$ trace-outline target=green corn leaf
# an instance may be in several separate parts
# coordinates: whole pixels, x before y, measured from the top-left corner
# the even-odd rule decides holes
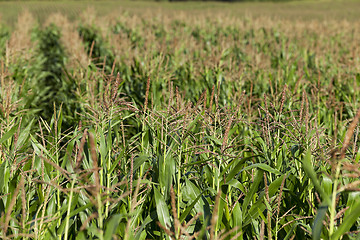
[[[234,176],[238,174],[243,167],[243,164],[248,160],[258,156],[249,156],[251,157],[246,157],[242,159],[235,159],[229,163],[227,167],[222,171],[221,175],[223,176],[226,172],[232,165],[236,164],[234,168],[230,171],[230,173],[226,175],[226,182],[230,181]]]
[[[10,168],[8,162],[9,161],[5,161],[1,164],[0,169],[0,191],[4,191],[4,193],[8,193],[9,184],[10,174]]]
[[[119,156],[116,156],[115,161],[113,161],[111,166],[109,170],[108,169],[108,174],[111,174],[115,169],[118,165],[118,164],[123,157],[125,152],[125,149],[123,149],[119,154]],[[134,170],[135,172],[135,167]]]
[[[320,240],[323,227],[323,221],[326,215],[328,208],[329,207],[323,204],[322,205],[321,204],[317,210],[317,214],[315,218],[313,226],[312,233],[313,240]]]
[[[31,120],[31,121],[24,130],[20,131],[20,134],[18,140],[16,144],[16,148],[17,148],[21,147],[20,148],[24,145],[30,134],[30,130],[32,126],[32,124],[34,120]]]
[[[353,206],[350,214],[345,217],[344,218],[342,223],[334,233],[332,234],[331,239],[332,240],[336,240],[338,239],[344,234],[348,231],[349,231],[356,221],[359,221],[360,213],[360,200],[357,200],[357,203]]]
[[[332,193],[333,182],[328,176],[324,175],[323,174],[321,185],[322,185],[322,189],[324,189],[325,193],[329,195],[329,197]]]
[[[233,187],[237,189],[239,189],[243,192],[245,192],[245,189],[243,185],[236,179],[231,179],[230,181],[223,185],[227,185]]]
[[[255,219],[262,215],[259,214],[262,213],[266,208],[265,203],[264,205],[263,199],[264,195],[262,195],[262,197],[257,200],[251,207],[249,210],[245,209],[244,208],[243,214],[246,214],[243,221],[243,226],[245,226],[249,224]]]
[[[90,208],[94,205],[92,204],[94,203],[91,202],[87,203],[87,204],[77,208],[72,211],[71,210],[70,217],[70,218],[75,216],[79,214],[81,212],[86,210],[87,209],[92,209]]]
[[[294,223],[291,228],[288,232],[284,239],[285,240],[287,240],[294,236],[295,233],[294,232],[295,229],[298,225],[298,223]]]
[[[266,164],[260,163],[256,163],[258,164],[253,164],[242,169],[241,170],[240,172],[254,168],[259,168],[265,171],[276,174],[280,174],[282,173],[277,170],[273,168]]]
[[[168,207],[164,199],[162,194],[159,192],[158,188],[154,187],[154,191],[155,195],[154,194],[156,205],[156,209],[159,222],[165,227],[168,228],[170,225],[171,227],[170,217]]]
[[[205,139],[209,139],[213,141],[211,142],[214,142],[216,145],[221,146],[222,145],[222,141],[219,139],[212,136],[207,136],[203,138]]]
[[[360,159],[360,148],[359,148],[355,157],[355,162],[358,163],[359,163]],[[360,236],[360,235],[359,234],[359,236]]]
[[[242,206],[243,214],[247,214],[246,208],[247,209],[252,199],[254,199],[255,195],[258,190],[259,185],[263,179],[263,170],[258,170],[255,176],[254,181],[251,185],[251,187],[249,191],[246,195]]]
[[[217,228],[219,229],[222,222],[224,222],[227,229],[230,229],[229,223],[228,223],[230,220],[230,213],[229,208],[227,204],[224,199],[226,198],[226,195],[223,193],[222,193],[220,198],[219,201],[218,217]]]
[[[13,126],[10,130],[3,134],[1,138],[0,139],[0,144],[1,144],[13,136],[18,128],[18,125],[14,125],[16,126]]]
[[[88,239],[85,235],[84,231],[80,231],[82,232],[78,232],[77,236],[76,234],[76,239],[81,240],[87,240]]]
[[[46,156],[50,158],[53,162],[55,162],[54,155],[53,155],[42,145],[31,135],[30,135],[32,142],[31,142],[35,152],[38,156],[41,156],[42,155],[41,151],[43,151],[43,154],[44,152]]]
[[[243,222],[241,208],[240,209],[240,204],[241,203],[237,202],[234,207],[232,212],[231,215],[233,222],[233,226],[231,227],[239,227],[239,230],[241,230],[242,226],[242,220]]]
[[[115,216],[114,214],[106,225],[105,228],[105,232],[104,239],[112,239],[112,235],[116,232],[116,230],[118,227],[121,220],[122,219],[126,217],[122,214],[115,214]]]
[[[188,125],[187,129],[189,130],[193,130],[192,129],[194,126],[202,116],[200,114]]]
[[[195,202],[194,208],[195,208],[196,213],[203,212],[203,209],[204,203],[202,199],[195,201],[197,197],[202,195],[198,187],[188,179],[186,177],[185,180],[185,185],[186,183],[183,193],[183,197],[185,201],[188,201]]]
[[[321,186],[319,182],[315,172],[312,166],[311,161],[311,153],[309,149],[303,159],[303,167],[306,173],[309,177],[314,185],[316,189],[320,194],[322,197],[323,201],[329,206],[332,204],[328,195]]]
[[[283,180],[286,176],[285,173],[282,177],[278,177],[272,182],[270,184],[268,189],[269,193],[269,197],[272,197],[276,192],[280,190],[280,187]]]
[[[152,213],[148,215],[142,223],[141,227],[140,228],[135,236],[135,239],[140,239],[140,235],[141,235],[145,227],[156,219],[156,214],[157,213],[153,212]]]
[[[149,159],[149,156],[147,155],[141,155],[135,158],[134,159],[134,164],[133,168],[135,172],[145,161]]]
[[[180,216],[179,220],[181,224],[183,222],[193,209],[195,205],[198,201],[205,191],[204,191],[200,193],[192,202],[185,210]]]
[[[187,168],[195,165],[200,165],[206,163],[210,161],[210,159],[204,159],[206,160],[197,161],[181,165],[181,169]]]

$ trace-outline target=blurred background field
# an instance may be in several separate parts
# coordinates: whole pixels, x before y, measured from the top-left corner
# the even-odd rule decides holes
[[[0,1],[0,14],[4,22],[12,24],[16,21],[18,14],[24,9],[28,9],[41,23],[49,13],[59,12],[67,16],[73,21],[78,14],[88,7],[94,7],[97,11],[99,15],[103,15],[116,12],[120,12],[124,10],[132,11],[140,13],[147,11],[161,10],[175,13],[180,10],[186,11],[194,14],[198,14],[202,12],[225,12],[230,15],[239,16],[249,15],[254,17],[265,16],[274,18],[285,19],[311,20],[315,19],[328,20],[339,20],[358,21],[358,12],[360,8],[360,1],[354,0],[330,1],[302,1],[268,2],[242,2],[238,3],[226,2],[171,2],[163,1],[159,2],[155,1],[131,1],[124,0],[120,1],[4,1]]]
[[[297,239],[358,239],[360,231],[360,126],[360,22],[356,15],[359,8],[359,1],[247,2],[242,3],[125,1],[115,2],[42,2],[0,2],[0,237],[4,239]]]

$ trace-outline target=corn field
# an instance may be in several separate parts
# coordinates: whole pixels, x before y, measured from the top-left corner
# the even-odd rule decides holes
[[[124,9],[119,12],[99,15],[94,8],[84,9],[70,19],[64,12],[51,13],[41,21],[29,10],[23,10],[12,25],[0,20],[0,238],[5,239],[166,239],[360,239],[360,133],[360,22],[343,19],[295,19],[233,14],[219,10],[206,11],[174,10],[170,12],[155,7],[143,12]]]

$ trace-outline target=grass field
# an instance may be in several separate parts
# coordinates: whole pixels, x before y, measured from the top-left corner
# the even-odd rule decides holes
[[[169,3],[120,1],[122,2],[0,2],[0,238],[5,239],[316,239],[359,239],[360,234],[360,152],[359,148],[360,90],[360,21],[355,17],[360,5],[359,1],[338,1],[271,3]]]

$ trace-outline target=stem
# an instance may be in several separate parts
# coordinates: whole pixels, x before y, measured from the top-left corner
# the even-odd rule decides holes
[[[182,154],[181,145],[180,148],[179,161],[178,168],[177,185],[177,192],[178,196],[177,203],[177,216],[176,216],[179,220],[180,214],[181,197],[180,181],[181,177],[181,158]],[[176,229],[179,230],[175,233],[177,237],[180,233],[180,228]]]
[[[108,155],[108,159],[107,174],[107,196],[111,195],[110,194],[110,182],[111,174],[109,173],[111,166],[111,156],[109,151]],[[108,216],[109,208],[110,204],[109,201],[106,201],[105,217],[107,218]]]
[[[98,210],[99,224],[100,232],[99,236],[100,240],[103,240],[104,239],[103,232],[103,222],[102,207],[101,196],[100,192],[98,193],[97,194],[97,198]]]
[[[106,174],[106,184],[107,188],[106,195],[109,196],[110,194],[110,181],[111,175],[110,171],[111,165],[111,148],[109,148],[108,153],[107,169]],[[110,136],[111,130],[111,121],[113,117],[113,112],[111,107],[110,113],[109,128],[108,133],[108,137],[109,135],[111,140],[111,134]],[[106,201],[105,214],[105,218],[109,217],[108,216],[109,208],[110,204],[109,201]],[[110,144],[110,142],[106,143],[109,144]],[[112,140],[111,143],[112,145]]]
[[[65,231],[64,240],[67,240],[68,238],[69,222],[70,216],[71,206],[73,195],[73,190],[75,182],[75,180],[74,178],[71,185],[71,189],[68,203],[68,207],[67,211],[66,220]]]
[[[340,165],[338,162],[336,169],[335,179],[334,182],[334,186],[332,194],[332,202],[330,212],[330,226],[329,233],[330,239],[334,232],[335,224],[336,207],[336,203],[337,187],[339,178],[340,170]]]

